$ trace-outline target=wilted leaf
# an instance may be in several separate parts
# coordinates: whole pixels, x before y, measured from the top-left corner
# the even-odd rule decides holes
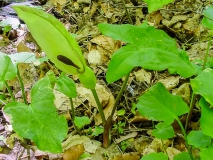
[[[177,120],[179,116],[183,114],[188,112],[189,108],[186,104],[182,99],[181,97],[170,94],[168,90],[166,90],[166,89],[162,83],[158,83],[153,86],[144,94],[140,97],[138,102],[137,105],[138,110],[141,115],[146,116],[151,119],[154,120],[165,121],[167,124],[171,124],[174,120],[175,119]]]
[[[112,160],[139,160],[140,158],[140,157],[136,151],[136,153],[132,152],[130,153],[126,153],[119,155],[115,156]]]
[[[63,160],[79,160],[79,158],[83,153],[85,149],[84,150],[84,145],[82,144],[79,144],[75,145],[71,147],[67,150],[65,152],[63,156]]]
[[[31,91],[31,103],[29,106],[25,104],[18,102],[12,102],[8,104],[4,107],[4,112],[10,116],[12,125],[15,132],[24,138],[28,138],[34,141],[38,148],[41,150],[52,152],[62,152],[62,148],[61,143],[65,137],[67,133],[68,129],[67,124],[65,117],[59,116],[56,111],[54,104],[54,96],[51,88],[49,78],[43,78],[34,85]]]

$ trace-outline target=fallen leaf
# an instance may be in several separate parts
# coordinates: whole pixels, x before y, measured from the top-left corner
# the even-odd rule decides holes
[[[110,116],[114,106],[115,100],[113,95],[111,94],[110,93],[109,101],[106,107],[105,107],[103,111],[104,111],[104,114],[106,119]],[[97,116],[96,114],[94,118],[95,120],[95,125],[99,125],[103,122],[102,121],[100,114],[98,112]],[[113,117],[113,120],[115,120],[117,116],[116,115],[117,110],[116,112],[115,110],[115,113]]]
[[[182,97],[184,101],[188,104],[190,104],[191,97],[191,93],[190,84],[189,83],[185,83],[181,85],[178,89],[173,91],[172,93],[178,95]]]
[[[66,150],[73,146],[74,146],[78,144],[83,144],[86,152],[91,153],[95,153],[99,146],[100,148],[101,144],[101,143],[97,141],[89,139],[88,137],[84,136],[75,135],[73,136],[69,136],[69,137],[66,141],[65,140],[62,144],[63,149]]]
[[[173,160],[174,156],[182,152],[180,152],[180,151],[175,148],[171,147],[168,147],[166,150],[168,156],[170,160]]]
[[[101,61],[101,56],[98,50],[93,49],[93,50],[90,51],[87,58],[88,60],[89,65],[90,63],[90,67],[94,68],[98,65],[100,65]]]
[[[172,76],[170,76],[163,79],[160,79],[158,82],[164,83],[162,84],[167,88],[165,89],[170,90],[174,88],[179,84],[180,76],[174,76],[176,77]]]
[[[120,138],[119,139],[115,139],[115,142],[118,143],[122,142],[123,141],[137,136],[138,134],[138,132],[133,132],[124,136],[120,136]]]
[[[152,76],[152,74],[151,73],[144,70],[144,69],[140,69],[142,70],[139,70],[133,73],[135,75],[136,81],[141,82],[147,82],[145,83],[150,84]]]
[[[137,152],[132,152],[130,153],[126,153],[119,155],[115,156],[112,160],[139,160],[140,158],[139,153]]]
[[[67,150],[65,151],[63,156],[63,160],[78,160],[79,158],[84,152],[85,151],[84,146],[83,144],[78,144],[76,145],[75,145],[71,147]]]

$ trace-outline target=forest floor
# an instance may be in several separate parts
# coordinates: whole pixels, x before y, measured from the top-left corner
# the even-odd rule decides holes
[[[18,159],[27,160],[29,155],[31,160],[37,159],[41,160],[44,159],[49,160],[66,158],[72,160],[77,160],[82,153],[87,153],[91,156],[83,159],[100,160],[139,160],[142,156],[152,152],[164,152],[165,148],[170,159],[173,159],[174,155],[186,150],[184,139],[182,138],[180,129],[174,121],[173,126],[176,134],[174,138],[162,141],[153,137],[151,134],[155,123],[140,115],[134,105],[138,101],[138,97],[157,82],[162,82],[170,92],[175,94],[179,93],[189,105],[192,92],[189,84],[189,80],[176,75],[172,75],[165,71],[158,72],[154,71],[148,71],[138,67],[133,70],[129,79],[127,89],[123,94],[115,115],[113,125],[111,132],[112,143],[106,150],[102,146],[102,134],[96,136],[92,135],[90,127],[94,133],[95,126],[101,127],[101,120],[100,116],[97,112],[96,104],[90,92],[79,84],[76,76],[71,77],[75,80],[77,85],[78,97],[73,101],[77,116],[88,116],[92,122],[81,130],[80,134],[76,133],[68,108],[70,108],[69,99],[64,95],[55,90],[55,104],[60,114],[65,115],[69,126],[69,133],[62,145],[65,150],[69,149],[69,153],[65,152],[60,154],[52,154],[38,150],[32,142],[26,145],[22,141],[12,130],[11,125],[5,120],[5,116],[1,114],[0,133],[0,159],[9,160],[13,160]],[[125,4],[120,0],[79,0],[75,1],[65,0],[54,0],[46,2],[41,0],[40,5],[45,11],[53,15],[62,22],[69,32],[76,35],[76,39],[80,46],[89,66],[93,69],[98,79],[97,86],[97,91],[103,107],[106,113],[106,118],[110,115],[115,99],[122,85],[122,79],[111,84],[107,84],[105,77],[108,64],[113,53],[121,47],[124,43],[120,41],[116,41],[106,36],[103,36],[97,27],[99,23],[122,24],[132,24],[138,26],[147,21],[148,24],[166,32],[169,36],[175,39],[179,48],[186,50],[191,61],[198,61],[203,60],[207,47],[208,41],[206,37],[208,33],[206,28],[201,23],[203,10],[208,6],[213,5],[212,0],[177,0],[152,13],[148,13],[148,9],[146,4],[140,0],[125,0]],[[2,36],[0,52],[11,54],[18,52],[33,52],[38,56],[44,56],[40,48],[27,30],[26,25],[22,25],[13,29],[10,38]],[[52,63],[47,62],[38,65],[34,64],[20,64],[19,67],[21,75],[23,79],[28,100],[30,102],[30,90],[35,83],[44,76],[51,69],[57,76],[61,72],[56,69]],[[195,104],[188,132],[198,126],[200,115],[200,110],[198,104]],[[18,80],[14,79],[8,83],[13,90],[17,100],[22,101],[21,91]],[[9,101],[9,94],[5,90],[0,92],[1,100],[5,102]],[[213,57],[213,45],[211,45],[209,55]],[[193,153],[195,157],[199,155],[199,150],[194,150]],[[20,22],[13,22],[15,27]],[[30,145],[30,151],[27,149]]]

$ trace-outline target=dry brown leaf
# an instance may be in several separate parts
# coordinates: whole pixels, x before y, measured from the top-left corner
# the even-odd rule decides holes
[[[172,93],[178,95],[182,97],[184,101],[188,104],[190,103],[191,96],[191,92],[190,85],[189,83],[185,83],[181,85],[178,89],[173,91]]]
[[[138,132],[133,132],[124,136],[120,136],[120,138],[119,139],[115,139],[115,142],[118,143],[119,143],[125,140],[136,137],[138,134]]]
[[[144,155],[154,152],[163,152],[164,150],[164,148],[166,148],[172,143],[171,140],[162,140],[162,141],[159,139],[155,138],[143,151],[143,155]],[[162,144],[163,141],[163,146]]]
[[[151,81],[152,76],[150,72],[148,72],[143,69],[142,69],[140,70],[139,70],[133,73],[135,75],[136,81],[142,82],[146,82],[148,85]]]
[[[91,0],[77,0],[77,3],[82,4],[82,3],[89,4],[91,3]]]
[[[109,3],[99,3],[101,7],[102,10],[107,18],[111,18],[114,13],[114,8],[109,5]]]
[[[67,1],[68,0],[51,0],[51,3],[56,6],[59,12],[61,12],[63,8]]]
[[[96,66],[101,64],[101,56],[98,50],[93,49],[93,50],[90,51],[87,58],[88,60],[89,65],[90,63],[90,67],[95,68]]]
[[[73,136],[69,136],[69,137],[66,141],[65,140],[62,144],[63,149],[66,150],[71,147],[78,144],[83,144],[86,152],[91,153],[95,153],[97,149],[101,146],[101,143],[97,141],[89,139],[88,137],[84,136],[75,135]]]
[[[57,109],[63,111],[67,111],[65,110],[71,109],[70,102],[69,103],[69,98],[67,96],[60,92],[56,90],[53,90],[53,91],[55,98],[54,103]]]
[[[128,119],[128,122],[131,123],[135,123],[136,121],[136,123],[140,122],[149,121],[147,117],[143,116],[137,112],[134,116],[133,118]]]
[[[176,87],[179,83],[180,76],[170,76],[163,79],[161,79],[157,82],[161,82],[166,88],[166,89],[170,90]]]
[[[170,27],[176,23],[182,21],[184,21],[188,19],[188,15],[176,15],[174,16],[173,16],[171,20],[167,21],[169,20],[164,19],[162,20],[162,24],[168,27]]]
[[[114,106],[115,101],[114,96],[110,93],[109,101],[106,107],[105,107],[103,111],[104,111],[104,114],[106,119],[110,116]],[[94,118],[95,120],[95,125],[99,125],[103,122],[102,121],[100,114],[98,112],[97,116],[96,114]],[[115,120],[117,116],[116,115],[117,112],[116,111],[113,117],[113,120]]]
[[[119,155],[115,156],[112,160],[139,160],[140,158],[139,153],[137,152],[132,152],[130,153],[126,153]]]
[[[134,140],[136,141],[132,142],[131,146],[137,151],[137,152],[142,153],[145,148],[147,148],[151,141],[151,139],[145,136],[141,136],[143,137],[140,137]]]
[[[180,152],[180,151],[175,148],[171,147],[168,147],[166,150],[167,154],[169,158],[169,160],[173,160],[174,156],[182,152]]]
[[[17,46],[17,52],[32,52],[24,43],[22,40]]]
[[[153,23],[155,25],[153,26],[158,26],[163,18],[162,15],[159,10],[154,12],[153,12],[149,14],[148,13],[147,20],[149,23]]]
[[[96,44],[96,46],[92,45],[90,48],[90,50],[97,49],[101,56],[101,60],[100,64],[104,64],[106,65],[109,61],[111,57],[112,54],[121,47],[121,43],[120,41],[116,41],[109,37],[102,35],[100,35],[96,37],[91,40],[92,43]]]
[[[65,151],[63,156],[63,160],[78,160],[79,158],[84,152],[85,151],[84,146],[83,144],[78,144],[76,145],[75,145],[71,147],[67,150]]]

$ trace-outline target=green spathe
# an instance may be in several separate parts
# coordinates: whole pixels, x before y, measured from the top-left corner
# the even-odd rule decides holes
[[[17,11],[18,15],[27,25],[33,37],[39,45],[45,52],[48,57],[56,66],[58,68],[66,73],[71,74],[80,74],[89,75],[88,77],[84,77],[88,81],[81,81],[85,87],[88,86],[92,87],[93,90],[95,87],[96,79],[94,82],[95,76],[92,71],[86,64],[80,48],[78,44],[74,38],[70,34],[63,25],[63,24],[58,21],[55,17],[39,9],[26,6],[12,6]],[[92,78],[92,80],[89,79]]]

